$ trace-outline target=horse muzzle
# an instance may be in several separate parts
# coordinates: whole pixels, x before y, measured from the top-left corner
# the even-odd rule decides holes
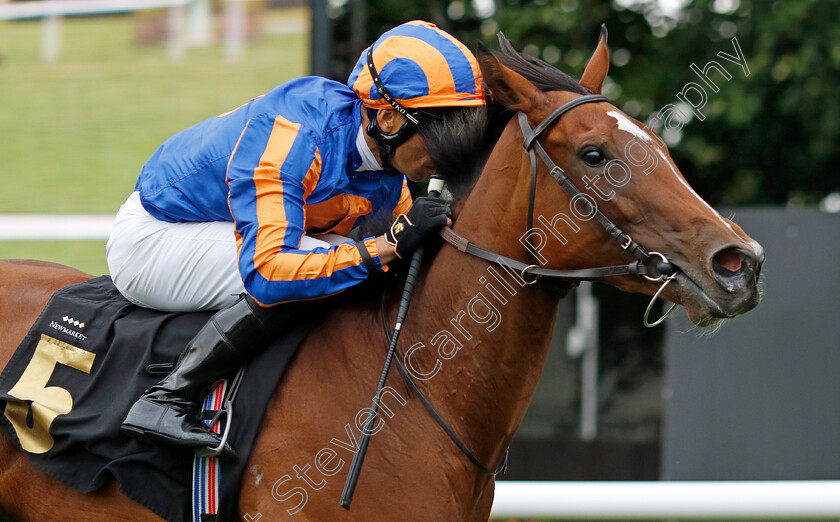
[[[685,306],[692,321],[699,326],[708,326],[722,319],[727,319],[746,313],[757,306],[761,298],[759,280],[765,256],[764,248],[756,242],[752,241],[747,244],[722,248],[712,256],[708,276],[695,278],[683,271],[678,273],[676,279],[678,286],[679,302]]]

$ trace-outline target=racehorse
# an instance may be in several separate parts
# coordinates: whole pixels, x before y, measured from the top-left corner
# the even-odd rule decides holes
[[[520,115],[509,120],[471,189],[454,206],[453,243],[462,247],[468,242],[496,256],[521,262],[522,270],[477,257],[447,243],[429,249],[403,329],[396,359],[416,387],[397,371],[390,372],[354,502],[349,511],[339,507],[339,498],[388,343],[386,324],[392,322],[398,305],[397,295],[336,309],[303,342],[271,400],[241,484],[239,515],[247,520],[400,520],[487,521],[493,500],[494,475],[535,391],[551,338],[559,297],[549,286],[528,283],[551,277],[551,270],[586,270],[606,266],[636,266],[613,275],[595,271],[586,276],[628,291],[658,296],[684,306],[692,322],[703,327],[750,310],[760,301],[757,281],[764,254],[760,246],[731,221],[723,218],[690,189],[657,135],[598,95],[610,64],[604,33],[579,83],[548,66],[531,64],[514,53],[477,52],[482,74],[496,101]],[[0,436],[0,506],[21,520],[159,520],[153,513],[122,496],[114,485],[85,496],[37,471],[8,439]],[[0,317],[4,317],[0,364],[6,362],[55,290],[91,277],[71,268],[35,261],[0,261]],[[422,403],[421,395],[442,421],[436,421]],[[595,205],[607,223],[595,218]]]

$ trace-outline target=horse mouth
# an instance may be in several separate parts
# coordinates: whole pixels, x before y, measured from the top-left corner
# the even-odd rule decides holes
[[[756,288],[752,289],[749,294],[727,302],[713,296],[691,277],[682,270],[677,273],[675,281],[678,285],[677,296],[677,302],[685,307],[690,320],[699,327],[707,327],[726,319],[730,319],[747,312],[756,307],[760,300],[760,294]]]

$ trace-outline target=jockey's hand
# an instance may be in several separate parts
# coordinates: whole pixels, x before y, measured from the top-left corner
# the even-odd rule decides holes
[[[438,231],[450,222],[451,210],[442,200],[434,198],[418,197],[414,202],[412,207],[407,214],[400,214],[385,235],[385,239],[388,244],[394,247],[394,252],[398,258],[405,258],[421,245],[427,236]]]

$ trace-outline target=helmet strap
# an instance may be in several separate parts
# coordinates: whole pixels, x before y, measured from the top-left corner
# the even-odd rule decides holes
[[[395,153],[397,147],[405,142],[415,134],[415,128],[408,121],[404,122],[400,128],[394,133],[385,133],[380,127],[377,120],[377,109],[367,108],[369,121],[366,130],[367,134],[376,142],[383,165],[384,170],[391,174],[402,174],[392,166],[391,161]]]
[[[366,58],[370,74],[380,96],[384,99],[408,121],[415,127],[419,125],[419,120],[416,114],[410,112],[398,102],[384,85],[379,76],[373,62],[372,53],[372,48],[368,48]]]
[[[366,58],[369,71],[379,94],[385,100],[400,114],[407,119],[395,133],[385,133],[380,127],[377,120],[377,110],[368,108],[369,123],[366,129],[367,134],[374,139],[377,144],[383,164],[383,169],[392,174],[401,174],[390,164],[397,147],[412,137],[420,123],[416,114],[410,112],[397,101],[382,82],[374,65],[372,55],[372,47],[367,50]]]

